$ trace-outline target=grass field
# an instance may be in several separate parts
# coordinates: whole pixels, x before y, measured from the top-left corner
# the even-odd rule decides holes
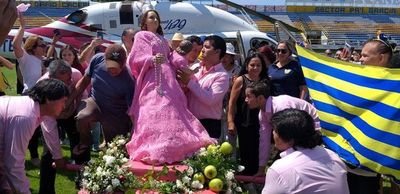
[[[63,170],[58,170],[56,180],[55,186],[57,194],[71,194],[79,192],[75,188],[75,177],[77,173]],[[39,193],[39,168],[35,167],[30,163],[29,150],[25,158],[27,159],[25,164],[27,175],[30,181],[32,192],[34,194]],[[0,69],[6,77],[11,87],[5,91],[7,95],[16,95],[16,75],[15,70],[9,70],[5,68]],[[387,180],[383,180],[383,194],[391,194],[390,189],[390,182]],[[68,160],[70,155],[68,146],[63,145],[62,148],[63,154]],[[43,153],[42,152],[42,147],[40,144],[39,149],[39,154]],[[92,153],[92,157],[97,157],[98,154]],[[134,192],[127,192],[127,194],[130,194]],[[396,191],[391,193],[396,193]]]

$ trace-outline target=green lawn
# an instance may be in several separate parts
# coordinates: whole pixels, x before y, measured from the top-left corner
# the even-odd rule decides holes
[[[76,175],[76,173],[71,171],[61,170],[57,170],[56,180],[55,185],[56,193],[59,194],[70,194],[77,193],[77,190],[75,188],[75,182],[74,182]],[[28,150],[25,158],[26,160],[25,166],[27,174],[28,179],[29,178],[30,182],[30,186],[32,193],[33,194],[38,193],[39,191],[40,171],[38,167],[33,166],[31,162],[30,161],[29,151]],[[69,146],[67,146],[63,145],[62,148],[63,154],[68,160],[70,155],[69,150]],[[42,145],[40,145],[39,148],[39,156],[42,152]]]
[[[17,95],[16,92],[16,74],[15,67],[13,70],[9,70],[9,69],[2,67],[4,68],[0,68],[0,71],[2,71],[7,80],[11,87],[6,89],[5,92],[8,95],[13,95],[11,96]]]
[[[58,170],[56,180],[55,186],[57,194],[70,194],[77,193],[77,190],[75,188],[75,181],[74,183],[76,173],[68,171],[62,170]],[[27,176],[30,181],[32,192],[33,194],[38,193],[39,189],[39,168],[33,166],[30,162],[29,151],[27,151],[26,160],[26,166]],[[16,95],[16,77],[15,70],[9,70],[5,68],[1,68],[1,70],[6,77],[11,87],[11,88],[6,89],[5,93],[8,95]],[[383,185],[384,194],[389,194],[390,187],[390,183],[388,180],[384,180]],[[63,145],[62,147],[63,151],[63,155],[69,159],[70,154],[68,146]],[[43,153],[42,152],[42,147],[40,144],[39,149],[39,154]],[[92,153],[92,157],[97,157],[97,154]],[[132,191],[126,193],[133,193]]]

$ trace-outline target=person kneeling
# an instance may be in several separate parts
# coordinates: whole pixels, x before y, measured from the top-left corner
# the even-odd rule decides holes
[[[280,154],[281,159],[275,161],[267,171],[265,185],[262,194],[284,193],[338,193],[345,194],[349,193],[346,177],[346,166],[335,153],[321,146],[322,142],[322,137],[320,132],[315,129],[313,118],[306,112],[298,109],[285,109],[274,114],[271,119],[271,123],[273,130],[273,136],[276,148],[283,152]]]

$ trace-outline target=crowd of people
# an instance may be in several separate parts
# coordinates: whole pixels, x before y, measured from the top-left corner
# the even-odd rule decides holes
[[[13,41],[14,53],[18,61],[23,87],[20,97],[0,97],[0,193],[29,193],[29,181],[26,176],[24,166],[26,152],[29,148],[32,162],[36,161],[40,167],[40,193],[55,193],[54,187],[56,171],[51,165],[54,161],[57,168],[63,168],[67,162],[63,158],[60,146],[60,133],[66,133],[69,139],[71,159],[77,164],[84,164],[90,160],[90,152],[93,148],[98,149],[100,130],[105,143],[117,136],[131,134],[131,139],[126,146],[130,159],[152,165],[172,164],[184,160],[202,147],[225,141],[231,142],[235,149],[233,157],[246,168],[241,174],[251,176],[266,176],[266,181],[262,193],[378,193],[380,188],[380,175],[358,169],[351,169],[333,152],[323,147],[318,114],[312,103],[299,62],[293,57],[294,47],[289,41],[279,42],[276,48],[263,42],[251,50],[241,65],[234,45],[215,35],[204,37],[190,36],[185,38],[179,32],[169,41],[164,38],[159,14],[154,10],[148,10],[142,14],[141,30],[125,29],[121,34],[122,45],[115,44],[102,49],[100,38],[95,38],[78,50],[68,44],[57,53],[55,46],[62,36],[56,33],[50,46],[38,36],[30,36],[24,41],[25,20],[23,14],[19,14],[20,28]],[[360,54],[354,51],[343,49],[333,57],[363,65],[372,65],[393,68],[399,67],[398,55],[393,53],[393,47],[384,40],[374,39],[366,42]],[[37,150],[38,140],[41,135],[44,141],[44,150],[40,162]],[[0,63],[12,69],[12,64],[0,57]],[[331,56],[332,52],[328,49],[325,54]]]

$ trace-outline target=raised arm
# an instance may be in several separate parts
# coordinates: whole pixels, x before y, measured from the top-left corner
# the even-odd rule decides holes
[[[91,41],[90,45],[83,50],[79,56],[79,60],[80,64],[83,64],[85,62],[89,62],[93,52],[94,52],[94,49],[102,43],[102,41],[101,39],[96,37]]]
[[[13,42],[13,47],[14,53],[16,58],[21,58],[23,56],[23,52],[24,52],[22,47],[23,37],[25,29],[25,20],[21,12],[20,14],[19,12],[18,17],[20,22],[20,26],[16,36],[14,37]]]
[[[238,77],[235,81],[232,87],[231,91],[228,105],[227,120],[228,132],[231,134],[235,134],[236,132],[236,127],[234,121],[235,117],[236,105],[235,107],[238,98],[240,94],[241,89],[243,86],[243,79],[242,77]]]
[[[54,55],[56,44],[61,38],[61,35],[59,34],[54,34],[53,36],[52,43],[50,45],[46,55],[47,58],[53,57]]]

